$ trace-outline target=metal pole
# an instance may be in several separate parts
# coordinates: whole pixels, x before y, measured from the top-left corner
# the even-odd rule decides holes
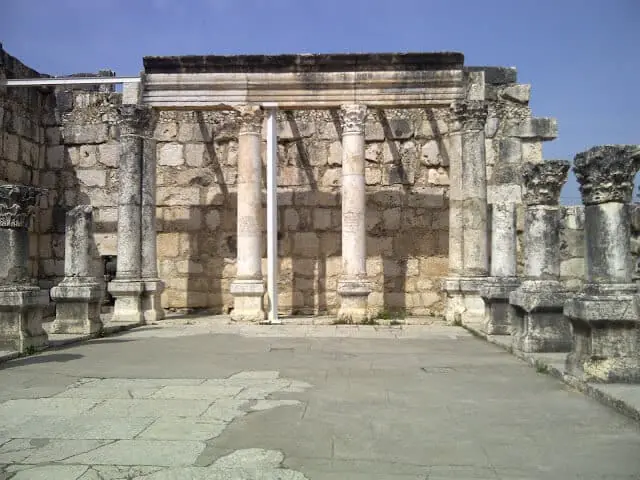
[[[267,110],[267,164],[266,168],[267,184],[267,259],[269,308],[268,319],[270,324],[278,324],[283,323],[278,318],[278,294],[277,281],[278,263],[277,240],[278,229],[277,208],[277,168],[278,164],[277,153],[277,104],[263,104],[263,108]]]

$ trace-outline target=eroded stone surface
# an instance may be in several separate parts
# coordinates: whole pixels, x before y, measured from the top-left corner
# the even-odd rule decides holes
[[[164,379],[88,378],[80,379],[53,397],[11,400],[0,404],[0,463],[8,466],[3,470],[17,478],[76,479],[91,480],[203,478],[282,479],[301,480],[305,478],[301,473],[281,467],[284,457],[279,451],[255,449],[239,450],[219,459],[209,466],[202,466],[198,459],[210,442],[220,435],[236,419],[254,412],[260,412],[283,406],[298,406],[302,402],[292,399],[271,399],[271,394],[301,392],[310,387],[308,383],[280,378],[278,371],[241,371],[227,378],[207,379]]]

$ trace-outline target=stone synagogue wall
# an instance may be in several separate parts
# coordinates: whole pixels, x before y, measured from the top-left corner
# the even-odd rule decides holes
[[[449,109],[370,110],[366,127],[367,237],[367,269],[375,288],[368,301],[373,310],[402,312],[418,315],[442,315],[444,305],[440,282],[448,273],[448,219],[449,157],[458,151],[449,134]],[[34,269],[44,287],[51,287],[62,279],[64,262],[64,212],[77,204],[89,203],[96,208],[96,243],[101,255],[116,255],[116,242],[119,142],[118,113],[122,95],[110,91],[14,89],[3,93],[2,154],[0,181],[41,185],[49,190],[35,223],[32,250]],[[236,241],[236,176],[238,119],[234,111],[160,111],[154,134],[157,141],[157,236],[159,273],[167,285],[161,301],[165,309],[201,308],[226,313],[234,304],[228,288],[235,275]],[[283,312],[300,314],[335,313],[338,306],[336,290],[341,268],[341,159],[340,122],[337,111],[327,110],[283,111],[278,113],[280,305]],[[489,114],[485,130],[489,202],[520,199],[520,165],[525,161],[542,161],[542,142],[556,137],[555,123],[548,119],[532,119],[528,105],[530,86],[517,84],[514,69],[488,68],[485,75]],[[581,213],[566,209],[564,227],[563,276],[574,282],[582,276]],[[9,70],[5,59],[2,70],[10,77],[36,76],[36,72]]]

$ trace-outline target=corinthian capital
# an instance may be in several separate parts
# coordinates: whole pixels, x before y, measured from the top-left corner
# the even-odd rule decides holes
[[[341,106],[341,121],[343,134],[355,133],[358,134],[364,134],[365,122],[367,115],[367,105],[353,104]]]
[[[584,152],[578,153],[574,159],[574,171],[579,184],[584,205],[598,204],[612,202],[631,203],[634,179],[640,165],[640,159],[635,153],[637,146],[633,145],[605,145],[594,147]]]
[[[157,116],[153,108],[145,105],[126,104],[121,106],[118,110],[120,119],[119,125],[121,135],[150,135],[153,129]]]
[[[522,175],[524,186],[523,200],[526,205],[558,205],[561,190],[567,179],[570,163],[568,160],[549,160],[541,163],[532,163],[528,162],[523,165]]]
[[[0,185],[0,228],[28,228],[30,218],[35,210],[39,197],[45,190],[30,186],[16,185]]]
[[[259,105],[251,104],[241,105],[236,107],[236,111],[238,112],[241,123],[239,133],[244,134],[250,133],[253,134],[259,134],[261,133],[263,118],[263,111]]]
[[[452,103],[450,108],[453,120],[460,123],[462,130],[483,130],[488,112],[487,104],[483,101],[479,100],[465,100]]]

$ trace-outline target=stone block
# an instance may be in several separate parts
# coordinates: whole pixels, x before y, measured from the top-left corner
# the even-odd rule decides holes
[[[215,230],[219,227],[221,222],[220,217],[220,213],[216,210],[212,210],[207,213],[205,217],[205,221],[207,226],[210,230]]]
[[[382,124],[372,120],[368,120],[365,125],[365,141],[381,141],[385,140],[385,133]]]
[[[305,121],[301,119],[291,118],[287,118],[287,120],[277,122],[278,139],[289,141],[313,136],[315,133],[315,124],[311,121]]]
[[[49,303],[49,293],[45,290],[41,290],[37,287],[21,286],[7,287],[0,289],[0,337],[0,350],[17,351],[23,353],[33,350],[39,350],[45,348],[48,344],[48,337],[42,326],[42,311]]]
[[[443,168],[432,168],[428,170],[427,180],[429,184],[441,186],[442,185],[446,185],[446,186],[450,185],[450,182],[448,170]]]
[[[289,231],[294,231],[298,230],[299,223],[300,219],[297,210],[293,208],[286,208],[284,211],[283,221],[284,223],[284,230]]]
[[[366,185],[380,185],[382,182],[382,170],[378,167],[372,168],[368,166],[365,170],[365,181]]]
[[[522,195],[522,187],[517,184],[510,184],[491,185],[487,185],[487,200],[489,204],[498,203],[504,203],[511,202],[520,203]]]
[[[405,140],[411,138],[413,135],[413,126],[410,120],[403,118],[393,118],[388,120],[388,127],[387,134],[390,139],[399,140]]]
[[[157,196],[156,201],[158,206],[195,206],[200,204],[200,188],[196,187],[190,187],[183,186],[179,187],[157,187]]]
[[[327,230],[331,229],[332,223],[331,219],[332,215],[332,210],[324,208],[313,209],[313,225],[316,230]]]
[[[340,187],[342,183],[341,170],[336,168],[326,170],[322,177],[321,182],[322,187],[327,188],[334,189]]]
[[[520,139],[507,137],[499,140],[499,163],[501,164],[505,163],[518,164],[522,164],[522,144]]]
[[[506,134],[510,136],[522,138],[535,138],[544,141],[554,140],[558,135],[558,129],[557,120],[554,118],[537,117],[535,118],[528,118],[518,123],[513,124],[508,127]]]
[[[330,144],[329,149],[329,154],[327,162],[329,166],[338,166],[342,165],[342,157],[343,151],[341,142],[335,141]]]
[[[449,262],[447,257],[437,257],[424,257],[420,258],[420,273],[422,277],[445,277],[448,273],[448,266]]]
[[[199,208],[179,207],[164,207],[162,211],[163,213],[162,220],[166,231],[179,231],[183,230],[192,231],[199,230],[202,226],[202,216]]]
[[[490,139],[494,138],[499,128],[500,124],[500,118],[496,116],[491,116],[486,119],[485,125],[485,137]]]
[[[118,166],[120,157],[120,145],[117,143],[106,143],[98,146],[98,154],[99,162],[103,165],[111,168],[115,168]]]
[[[374,143],[369,143],[365,145],[365,158],[366,162],[373,163],[379,163],[382,150],[382,144],[378,142]]]
[[[445,119],[441,118],[423,118],[420,124],[417,126],[415,134],[417,138],[437,138],[449,133],[449,124]]]
[[[560,276],[563,278],[579,278],[581,279],[585,277],[585,262],[584,258],[572,258],[561,261],[560,268]]]
[[[483,66],[475,66],[471,67],[465,67],[465,70],[470,72],[479,71],[483,71],[484,73],[486,83],[494,85],[500,85],[514,83],[517,81],[517,71],[515,67],[505,67]]]
[[[48,147],[46,151],[46,163],[48,168],[53,169],[59,169],[63,168],[65,156],[65,146],[61,145],[56,145],[58,146]]]
[[[46,145],[56,145],[61,143],[61,128],[57,126],[53,127],[47,127],[45,131]]]
[[[159,143],[157,146],[157,157],[158,165],[165,166],[178,166],[184,164],[184,145],[179,143]]]
[[[422,155],[422,163],[427,166],[439,166],[444,165],[443,159],[440,153],[440,145],[438,140],[429,140],[421,147]]]
[[[77,156],[74,155],[72,162],[73,166],[79,167],[86,168],[94,167],[98,162],[98,145],[81,145],[77,150]]]
[[[98,124],[64,124],[62,130],[62,136],[65,144],[70,145],[95,144],[103,143],[109,140],[109,125],[104,123]]]
[[[397,207],[384,210],[382,215],[384,228],[387,230],[397,230],[400,228],[402,216],[401,208]]]
[[[178,134],[178,126],[177,122],[157,122],[154,133],[154,138],[161,142],[168,141],[176,141]]]
[[[294,241],[293,254],[303,257],[317,257],[320,250],[320,242],[318,236],[315,232],[301,232],[294,234]]]
[[[206,150],[206,145],[202,143],[198,143],[196,144],[186,144],[184,148],[185,159],[187,166],[198,167],[202,167],[206,162],[208,158],[208,154]]]
[[[90,169],[90,170],[81,169],[77,169],[75,173],[79,181],[84,185],[90,187],[105,187],[106,183],[106,172],[103,170]]]
[[[180,233],[167,233],[163,232],[157,234],[157,256],[160,258],[168,257],[172,258],[180,256]]]
[[[202,274],[204,271],[202,264],[193,260],[179,260],[174,263],[179,274],[186,274],[193,275]]]
[[[529,103],[531,91],[531,84],[513,84],[515,85],[510,85],[502,89],[501,96],[503,99],[525,105]]]
[[[18,136],[8,133],[4,132],[3,135],[2,150],[2,154],[4,158],[10,161],[15,162],[19,162],[19,156],[20,140]]]

